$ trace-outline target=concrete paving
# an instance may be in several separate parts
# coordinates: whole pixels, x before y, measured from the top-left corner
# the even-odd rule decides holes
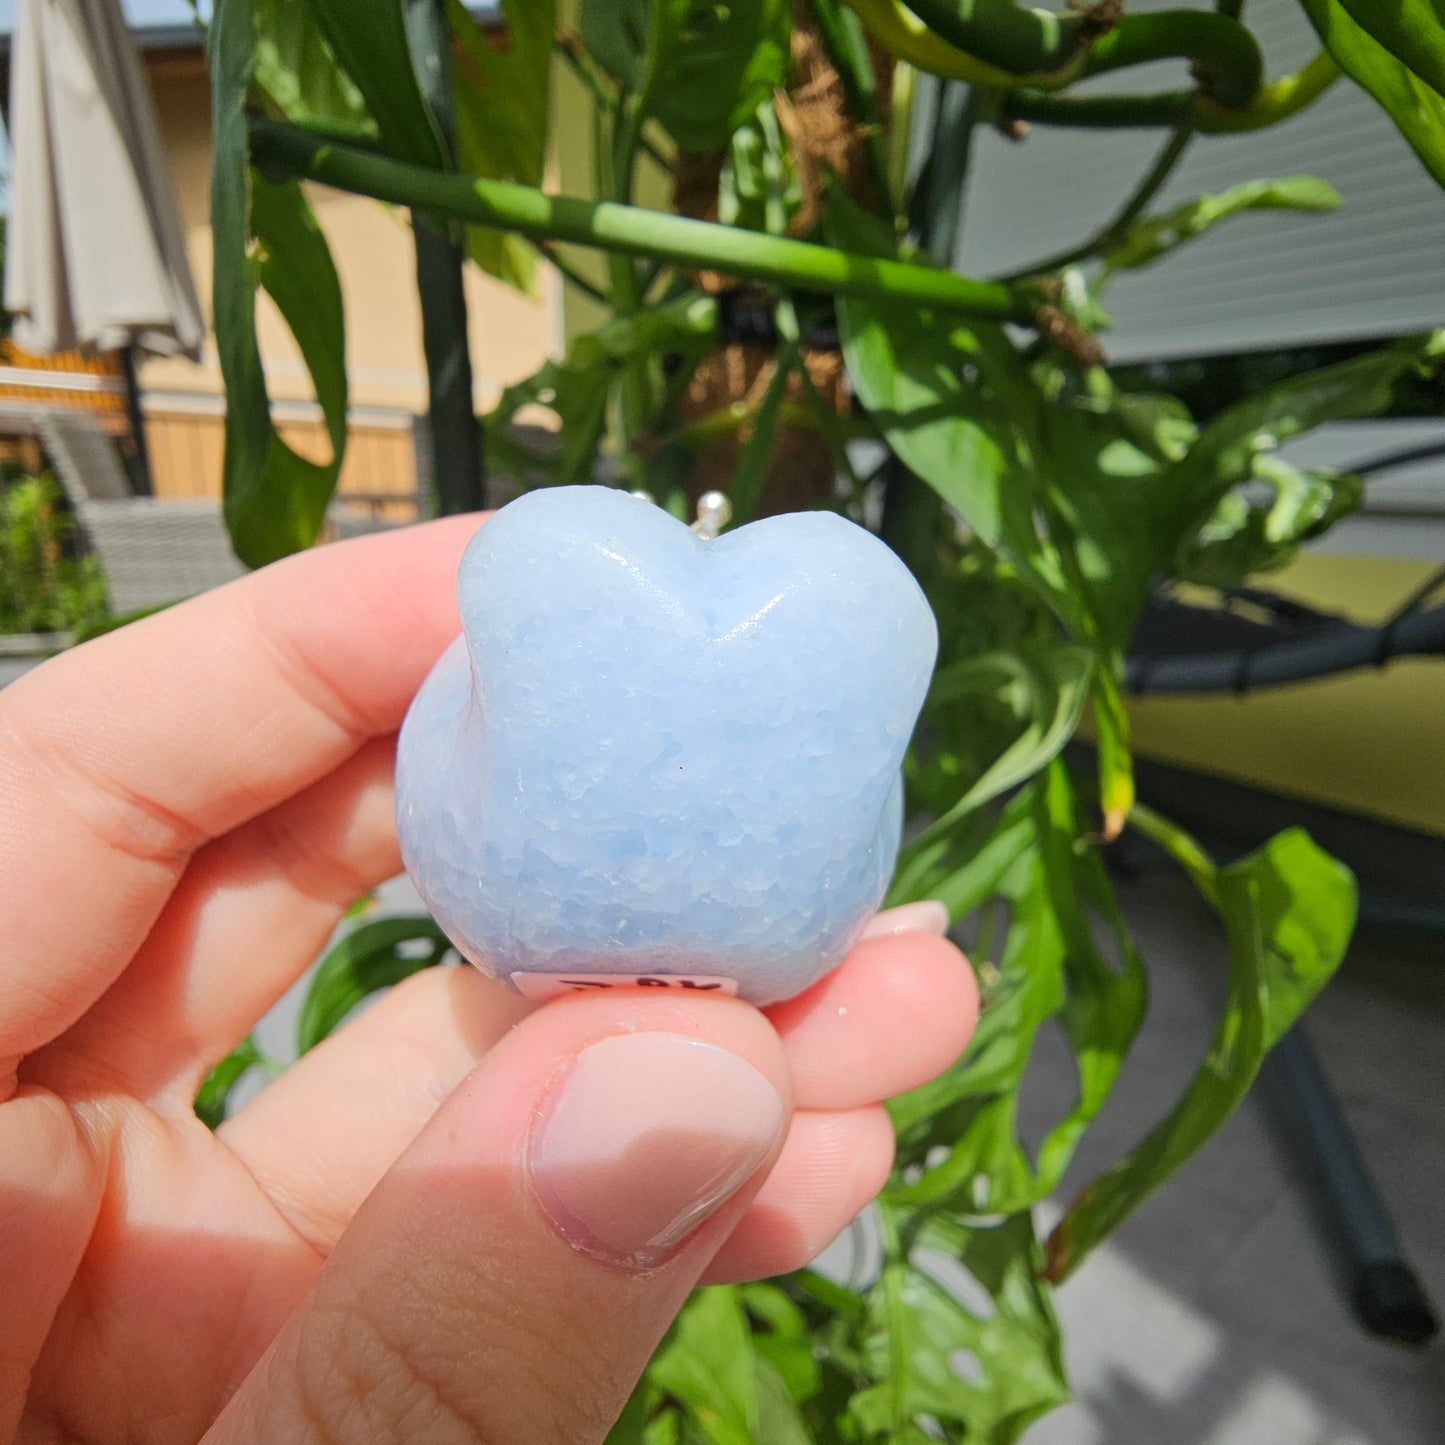
[[[41,659],[35,658],[8,658],[0,658],[0,688],[15,680],[24,673],[37,665]]]
[[[1259,1088],[1209,1146],[1147,1204],[1059,1294],[1077,1402],[1036,1425],[1025,1438],[1029,1445],[1434,1445],[1445,1439],[1445,1340],[1415,1351],[1366,1336],[1351,1315],[1328,1224],[1320,1217],[1305,1169],[1266,1090]],[[1403,1244],[1439,1309],[1445,1305],[1445,1203],[1440,1186],[1445,1153],[1445,941],[1404,951],[1399,940],[1358,939],[1343,971],[1309,1013],[1307,1028],[1391,1212]],[[1185,883],[1154,877],[1124,887],[1126,909],[1152,970],[1154,1008],[1115,1099],[1087,1140],[1070,1180],[1080,1182],[1148,1128],[1203,1051],[1225,966],[1216,926]],[[1069,1076],[1059,1057],[1042,1062],[1025,1111],[1039,1125]]]

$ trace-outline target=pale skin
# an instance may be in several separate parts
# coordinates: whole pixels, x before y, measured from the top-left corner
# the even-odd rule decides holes
[[[403,984],[288,1071],[212,1135],[191,1110],[198,1084],[307,967],[354,898],[400,869],[391,803],[394,736],[411,695],[458,628],[452,578],[475,517],[315,550],[61,656],[0,693],[0,1441],[168,1442],[253,1440],[599,1442],[692,1285],[785,1272],[808,1261],[880,1187],[891,1161],[892,1135],[878,1101],[931,1078],[960,1054],[977,1011],[971,970],[949,942],[917,930],[866,941],[829,977],[797,999],[762,1012],[725,997],[570,996],[536,1008],[470,968],[430,970]],[[663,1262],[636,1269],[582,1252],[560,1234],[522,1178],[527,1132],[553,1079],[581,1049],[618,1031],[656,1030],[706,1041],[745,1060],[777,1089],[792,1123],[752,1176]]]

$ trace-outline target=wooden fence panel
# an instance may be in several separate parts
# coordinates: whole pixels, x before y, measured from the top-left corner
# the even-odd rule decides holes
[[[146,426],[154,492],[160,498],[220,497],[224,440],[224,416],[208,407],[170,406],[157,399],[146,406]],[[417,513],[417,490],[411,417],[401,415],[353,418],[338,491],[390,520],[400,522],[414,519]],[[300,454],[318,462],[326,459],[330,447],[323,424],[311,418],[281,415],[276,426],[283,440]]]

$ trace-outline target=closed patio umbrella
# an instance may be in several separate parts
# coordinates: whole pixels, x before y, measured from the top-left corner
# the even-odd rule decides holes
[[[126,353],[137,446],[144,448],[132,366],[136,350],[198,358],[205,330],[147,79],[118,0],[20,0],[11,59],[11,114],[12,170],[4,300],[18,345],[41,355],[83,346]]]

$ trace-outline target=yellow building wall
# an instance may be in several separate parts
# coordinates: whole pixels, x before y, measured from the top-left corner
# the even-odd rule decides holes
[[[1278,792],[1304,797],[1434,834],[1445,835],[1445,657],[1397,661],[1385,667],[1237,697],[1165,697],[1136,699],[1131,706],[1135,746],[1141,754]],[[1362,623],[1379,623],[1437,567],[1432,562],[1308,553],[1268,581],[1272,588],[1313,606],[1338,612]]]

